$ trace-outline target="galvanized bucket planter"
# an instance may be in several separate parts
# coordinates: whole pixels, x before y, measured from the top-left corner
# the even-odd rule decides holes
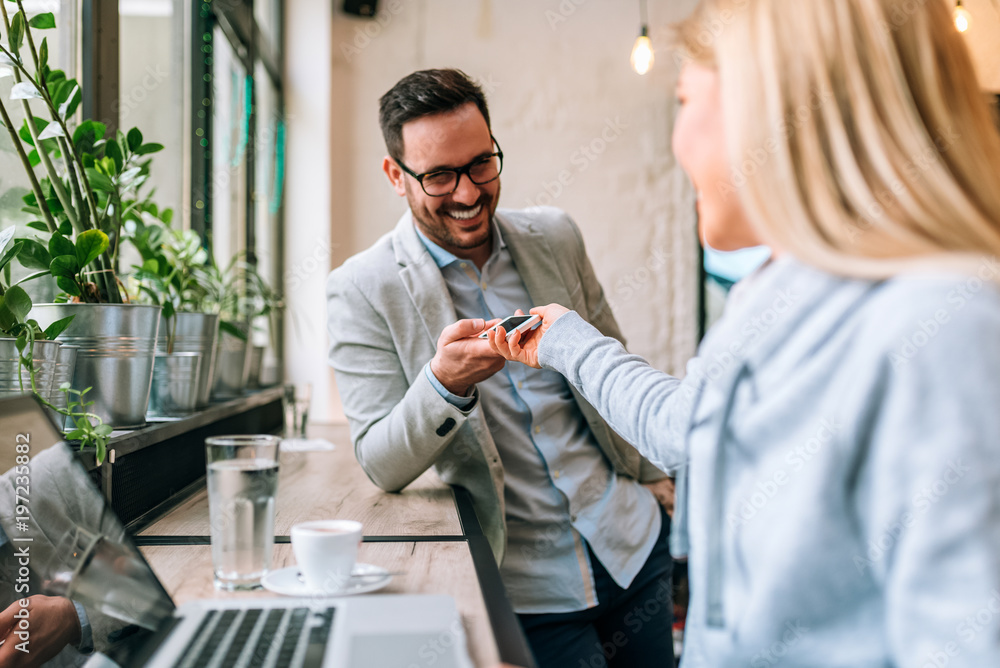
[[[14,396],[31,392],[31,382],[28,370],[20,367],[19,357],[14,338],[0,338],[0,397]],[[38,393],[41,397],[48,399],[52,388],[60,344],[54,341],[34,341],[32,354],[35,371],[35,382]]]
[[[204,313],[176,313],[172,323],[176,331],[172,353],[201,353],[200,371],[197,380],[197,407],[207,406],[210,400],[215,373],[217,342],[219,337],[219,315]],[[157,353],[167,353],[167,321],[161,317],[156,349]]]
[[[96,402],[88,410],[116,429],[138,428],[144,425],[151,384],[155,346],[161,308],[157,306],[130,304],[98,304],[67,303],[63,304],[35,304],[31,314],[43,328],[59,319],[72,315],[75,319],[57,340],[78,347],[75,376],[71,387],[77,390],[92,388],[84,399]]]
[[[219,332],[218,347],[213,396],[222,399],[228,399],[241,396],[247,386],[250,362],[249,346],[246,342],[226,332]]]
[[[165,353],[156,352],[155,359],[152,386],[147,414],[151,417],[169,417],[185,415],[196,410],[198,401],[198,381],[203,361],[202,352],[183,352]]]
[[[72,386],[78,349],[76,346],[60,345],[56,360],[54,376],[50,391],[47,400],[57,408],[66,409],[68,404],[67,395],[59,389],[63,383],[68,383]],[[59,426],[65,426],[66,417],[58,412],[48,409],[53,420]]]
[[[267,347],[254,345],[250,351],[249,370],[248,374],[247,387],[251,389],[257,389],[261,387],[261,379],[264,354]]]

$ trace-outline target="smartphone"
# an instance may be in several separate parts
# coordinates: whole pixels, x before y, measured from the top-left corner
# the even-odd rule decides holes
[[[505,338],[510,339],[514,331],[524,332],[536,328],[541,322],[541,317],[537,315],[515,315],[506,318],[492,327],[480,334],[479,338],[486,339],[489,331],[496,330],[502,326],[507,333]]]

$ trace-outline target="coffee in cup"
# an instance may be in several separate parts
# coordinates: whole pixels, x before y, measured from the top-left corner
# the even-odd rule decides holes
[[[350,520],[315,520],[294,525],[291,529],[291,539],[293,552],[300,571],[309,589],[321,593],[335,593],[344,589],[348,582],[355,564],[359,545],[362,539],[362,523]]]

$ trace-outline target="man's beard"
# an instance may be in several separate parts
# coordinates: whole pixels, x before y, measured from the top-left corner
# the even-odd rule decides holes
[[[437,214],[432,214],[426,207],[418,206],[414,202],[407,183],[407,198],[413,216],[422,232],[432,240],[439,245],[465,250],[470,250],[478,248],[491,242],[491,227],[488,223],[492,218],[496,208],[500,192],[499,185],[495,197],[483,191],[478,199],[472,207],[454,204],[439,209]],[[455,211],[468,211],[481,205],[488,211],[487,224],[476,236],[462,240],[456,237],[446,222],[441,219],[446,218],[445,213],[450,210]]]

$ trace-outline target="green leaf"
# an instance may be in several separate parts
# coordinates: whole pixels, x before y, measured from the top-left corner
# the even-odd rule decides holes
[[[85,120],[77,127],[73,134],[73,142],[81,154],[89,154],[93,152],[96,142],[103,139],[106,132],[106,126],[102,123],[91,120]],[[75,86],[75,82],[71,85]]]
[[[17,240],[0,258],[0,271],[11,262],[20,252],[23,245],[23,240]]]
[[[109,238],[105,233],[99,230],[92,229],[83,232],[77,236],[76,247],[76,255],[80,268],[85,268],[95,259],[109,247]]]
[[[55,21],[53,13],[49,12],[49,13],[38,14],[28,21],[28,25],[32,28],[41,30],[48,29],[52,29],[56,27]]]
[[[140,130],[134,127],[127,133],[127,144],[130,151],[135,152],[142,144],[142,134]]]
[[[31,146],[35,146],[33,137],[28,125],[28,119],[25,118],[19,131],[19,135],[22,140]],[[37,117],[34,117],[36,130],[39,132],[47,126],[49,122]]]
[[[158,152],[163,150],[164,146],[162,144],[154,143],[147,143],[139,147],[135,152],[136,156],[140,156]]]
[[[75,315],[72,315],[65,318],[59,319],[48,326],[43,333],[45,340],[53,341],[62,333],[65,331],[75,317]]]
[[[15,318],[16,322],[24,322],[32,307],[32,303],[30,298],[26,292],[18,285],[7,290],[3,296],[3,307]]]
[[[248,338],[246,333],[237,326],[230,322],[226,321],[220,321],[219,325],[220,331],[225,332],[237,338],[242,341],[247,341]]]
[[[38,151],[33,148],[28,157],[29,159],[29,164],[33,167],[37,167],[41,162],[41,160]]]
[[[19,263],[26,268],[30,269],[43,270],[48,271],[51,263],[51,256],[47,249],[39,241],[32,239],[24,239],[22,249],[18,257]]]
[[[44,232],[49,232],[48,227],[45,222],[39,221],[33,221],[26,224],[29,228],[38,230]]]
[[[43,39],[39,48],[39,70],[43,69],[47,65],[48,57],[48,51],[47,38],[43,38]],[[40,71],[39,78],[44,78]]]
[[[75,80],[69,80],[70,89],[65,101],[59,105],[58,110],[59,114],[65,119],[71,118],[82,101],[82,92],[79,86]]]
[[[23,41],[25,27],[24,16],[19,10],[12,18],[8,38],[9,49],[16,54],[18,53]]]
[[[124,161],[121,149],[117,142],[113,142],[109,141],[105,147],[105,157],[111,158],[114,162],[114,173],[116,174],[121,172],[123,167]]]
[[[142,270],[154,275],[159,275],[159,262],[155,258],[151,258],[144,261],[142,265]]]
[[[87,168],[86,172],[91,185],[94,189],[105,192],[114,192],[115,188],[111,180],[106,176],[93,168]]]
[[[64,236],[69,237],[72,233],[72,224],[67,220],[60,223],[58,227],[58,232]]]
[[[80,267],[75,256],[67,255],[62,255],[53,259],[49,269],[53,276],[57,277],[57,282],[59,278],[75,279],[76,275],[80,271]],[[59,286],[63,287],[60,281]]]
[[[60,234],[53,234],[50,238],[48,246],[48,251],[52,257],[67,255],[76,256],[76,250],[72,241],[68,238]]]
[[[81,296],[81,292],[77,283],[73,280],[64,276],[59,276],[56,280],[58,287],[66,293],[72,296],[78,297]]]

